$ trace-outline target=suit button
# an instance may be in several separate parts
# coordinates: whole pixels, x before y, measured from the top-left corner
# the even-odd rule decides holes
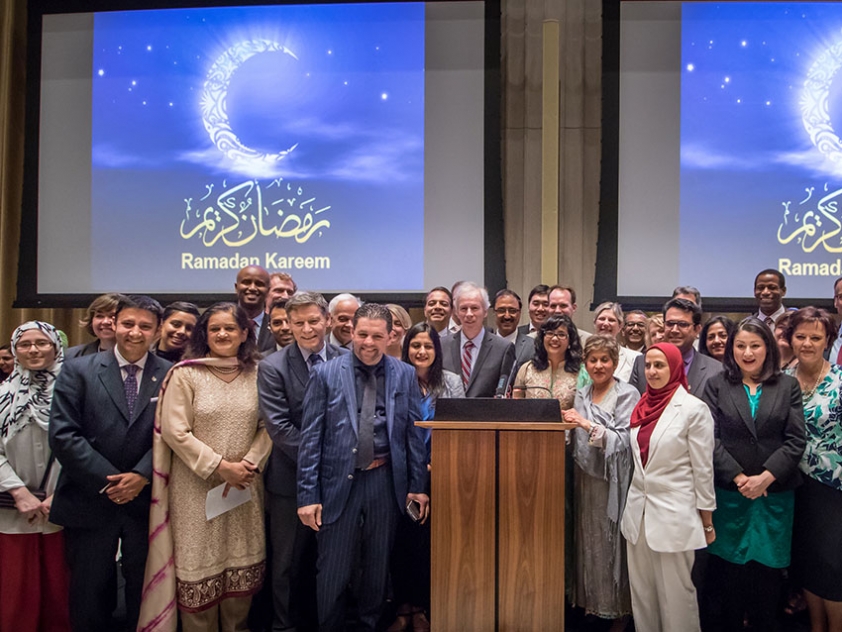
[[[353,480],[354,476],[351,474],[349,474],[348,477],[349,480]]]
[[[353,448],[352,451],[353,454],[357,454],[358,450],[357,448]]]

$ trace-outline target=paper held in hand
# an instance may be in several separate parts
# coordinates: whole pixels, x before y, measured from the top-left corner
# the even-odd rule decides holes
[[[251,487],[241,490],[231,487],[226,497],[222,496],[226,484],[224,483],[208,491],[206,502],[206,519],[210,520],[247,502],[251,500],[252,496],[252,492]]]

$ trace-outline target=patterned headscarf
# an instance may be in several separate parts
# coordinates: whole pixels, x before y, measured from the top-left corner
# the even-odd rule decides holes
[[[12,373],[0,386],[0,441],[7,442],[22,428],[33,422],[46,431],[48,427],[54,385],[64,360],[64,352],[57,329],[48,323],[38,321],[29,321],[16,329],[12,335],[11,350],[16,359]],[[22,367],[17,357],[16,346],[25,332],[35,329],[39,330],[55,345],[56,351],[55,363],[44,369],[31,371]]]

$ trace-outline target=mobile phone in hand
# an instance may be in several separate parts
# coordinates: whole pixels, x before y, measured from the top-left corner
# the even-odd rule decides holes
[[[406,508],[407,515],[414,521],[417,522],[421,519],[421,507],[419,501],[412,500],[407,503]]]

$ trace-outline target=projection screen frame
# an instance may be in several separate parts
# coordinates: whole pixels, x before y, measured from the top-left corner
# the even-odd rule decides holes
[[[100,293],[38,293],[38,233],[41,57],[43,16],[51,14],[66,14],[95,12],[235,6],[232,0],[32,0],[28,3],[26,105],[24,155],[24,180],[22,201],[16,299],[13,308],[61,308],[86,307]],[[484,3],[484,101],[483,166],[484,229],[483,234],[484,262],[484,279],[480,279],[492,293],[506,286],[502,190],[501,137],[501,64],[500,55],[501,23],[500,0],[478,0]],[[426,294],[418,292],[358,292],[362,300],[400,303],[408,307],[422,307]],[[233,297],[230,293],[185,293],[149,293],[164,304],[179,300],[189,300],[203,306]],[[241,0],[236,6],[266,6],[304,3],[273,0]],[[305,4],[353,4],[353,0],[342,1],[324,0]],[[364,0],[373,4],[392,1],[411,2],[416,0]],[[451,0],[427,0],[427,3],[445,3]]]

